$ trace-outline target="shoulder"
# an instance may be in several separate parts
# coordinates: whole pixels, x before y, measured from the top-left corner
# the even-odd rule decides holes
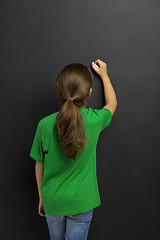
[[[106,108],[98,109],[90,108],[90,112],[91,112],[90,116],[90,120],[91,118],[92,120],[96,125],[96,128],[97,126],[99,132],[100,132],[104,129],[110,125],[112,118],[112,114],[110,110]]]
[[[89,109],[89,113],[90,113],[94,116],[107,115],[111,116],[112,115],[110,110],[106,108],[98,109],[89,107],[88,111]]]
[[[53,121],[56,117],[56,116],[58,113],[59,112],[54,112],[56,113],[53,113],[44,117],[39,120],[38,125],[41,129],[42,128],[46,125]]]

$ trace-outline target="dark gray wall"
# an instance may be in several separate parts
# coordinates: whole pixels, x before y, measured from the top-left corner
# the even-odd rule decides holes
[[[118,98],[118,106],[111,125],[101,133],[98,144],[97,153],[97,172],[102,203],[101,207],[96,208],[90,229],[88,239],[97,240],[115,240],[119,239],[128,240],[156,240],[160,238],[159,226],[160,222],[160,181],[159,140],[160,126],[159,122],[160,80],[160,2],[153,0],[129,0],[123,1],[116,0],[108,1],[104,0],[92,1],[88,0],[56,1],[43,1],[39,0],[25,1],[20,0],[14,1],[0,1],[1,64],[1,182],[1,227],[0,236],[3,240],[12,238],[21,239],[50,239],[45,218],[38,215],[38,195],[34,171],[34,161],[29,157],[29,153],[37,123],[43,117],[59,110],[60,102],[52,83],[56,78],[59,71],[67,64],[75,62],[80,62],[88,66],[98,58],[108,64],[108,73]],[[103,87],[99,77],[94,72],[94,80],[92,96],[89,101],[89,106],[96,108],[101,108],[105,105]]]

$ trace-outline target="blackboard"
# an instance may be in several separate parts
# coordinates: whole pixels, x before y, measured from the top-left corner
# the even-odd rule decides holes
[[[101,0],[97,1],[84,0],[56,1],[22,1],[1,1],[0,5],[1,21],[0,27],[1,31],[1,52],[0,56],[1,62],[1,158],[1,239],[9,239],[14,236],[18,239],[50,239],[45,219],[39,216],[37,211],[38,199],[34,168],[35,162],[29,158],[29,153],[37,123],[43,117],[59,110],[60,102],[53,85],[58,73],[66,64],[78,62],[91,67],[91,62],[98,58],[107,63],[109,76],[117,96],[118,106],[110,126],[101,133],[97,148],[97,173],[102,204],[95,212],[89,233],[88,239],[131,240],[156,240],[160,238],[159,224],[160,206],[160,193],[159,189],[160,183],[159,139],[160,127],[159,121],[160,113],[159,103],[160,97],[160,13],[160,1],[120,1],[116,0],[108,1]],[[105,104],[102,81],[92,70],[94,78],[92,94],[88,105],[95,108],[102,108]]]

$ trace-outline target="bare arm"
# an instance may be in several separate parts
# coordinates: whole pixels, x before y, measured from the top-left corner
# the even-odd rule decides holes
[[[113,116],[116,110],[117,106],[117,100],[116,95],[110,80],[109,76],[106,73],[104,76],[103,74],[102,80],[104,88],[104,90],[106,105],[102,108],[107,108],[111,111],[112,115]]]
[[[106,105],[102,108],[106,108],[110,110],[113,116],[117,107],[117,100],[115,92],[113,88],[109,77],[107,73],[107,64],[102,61],[99,59],[98,59],[94,62],[92,62],[92,67],[98,74],[101,78],[104,86],[104,90]]]
[[[40,189],[42,180],[43,178],[44,167],[44,163],[43,163],[36,161],[35,168],[35,172],[37,184],[39,196],[39,199],[42,200],[41,191]]]

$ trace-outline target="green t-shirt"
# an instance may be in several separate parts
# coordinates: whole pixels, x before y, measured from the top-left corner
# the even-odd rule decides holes
[[[91,143],[86,142],[84,150],[76,155],[76,162],[66,156],[64,150],[60,144],[59,139],[58,130],[56,124],[56,116],[58,112],[52,114],[45,117],[39,121],[35,134],[30,153],[30,157],[37,161],[44,163],[44,171],[41,186],[41,192],[43,203],[43,207],[46,214],[54,216],[64,216],[77,214],[86,212],[101,205],[101,203],[97,181],[96,166],[96,148],[99,135],[103,129],[104,129],[111,123],[112,117],[111,111],[108,109],[97,109],[80,107],[79,110],[83,117],[84,127],[86,136]]]

